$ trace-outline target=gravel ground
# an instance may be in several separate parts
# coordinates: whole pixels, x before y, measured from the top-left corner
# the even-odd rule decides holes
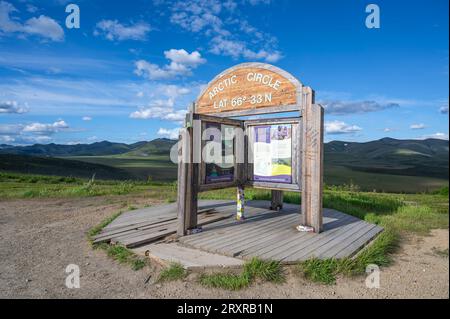
[[[197,274],[193,272],[183,281],[160,284],[153,283],[159,270],[157,266],[151,266],[135,272],[128,265],[121,265],[107,257],[103,251],[91,249],[86,239],[86,234],[90,228],[120,210],[126,209],[129,205],[140,206],[157,203],[142,196],[118,196],[110,197],[59,199],[7,200],[0,203],[0,298],[201,298],[449,298],[449,259],[437,252],[449,248],[449,230],[434,230],[431,235],[426,237],[412,236],[404,240],[392,266],[381,269],[379,289],[370,289],[365,287],[365,278],[338,278],[336,285],[329,286],[313,283],[292,274],[289,269],[286,283],[279,285],[267,283],[258,283],[242,291],[230,292],[225,290],[205,288],[195,282]],[[77,264],[81,268],[80,289],[68,289],[65,285],[65,269],[68,264]],[[150,275],[151,279],[145,283]]]

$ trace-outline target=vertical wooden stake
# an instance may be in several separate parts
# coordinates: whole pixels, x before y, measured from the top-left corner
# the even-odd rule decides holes
[[[198,202],[197,198],[198,194],[198,163],[194,163],[193,152],[193,142],[194,138],[200,138],[200,136],[194,136],[193,123],[193,113],[192,111],[186,115],[185,129],[184,127],[180,132],[179,141],[181,145],[181,151],[179,148],[179,153],[181,156],[181,160],[178,165],[178,192],[177,196],[178,218],[177,236],[183,236],[188,232],[186,231],[197,227],[197,218]]]
[[[185,160],[186,152],[188,152],[188,143],[186,142],[187,138],[187,132],[186,128],[182,128],[179,133],[178,150],[178,168],[177,201],[177,209],[178,213],[177,218],[178,218],[177,231],[178,236],[185,236],[185,215],[186,205],[185,207],[186,199],[186,188],[187,178]]]
[[[244,187],[243,185],[239,185],[237,188],[237,204],[236,219],[239,220],[244,220],[245,218],[244,214],[245,210],[245,200]]]
[[[271,205],[270,209],[272,210],[276,210],[278,211],[282,209],[283,205],[283,191],[275,190],[271,190]]]
[[[301,161],[302,169],[302,195],[301,202],[302,224],[313,227],[315,232],[322,232],[323,224],[322,191],[323,185],[323,122],[324,110],[319,104],[314,104],[314,93],[310,87],[304,87],[304,96],[302,114],[302,157]]]

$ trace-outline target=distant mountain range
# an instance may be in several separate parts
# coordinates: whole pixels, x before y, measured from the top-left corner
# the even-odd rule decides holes
[[[334,141],[324,144],[325,182],[330,185],[340,185],[354,182],[367,190],[376,189],[398,191],[421,191],[435,188],[448,183],[449,165],[449,141],[436,139],[416,140],[400,140],[389,138],[384,138],[379,140],[361,143],[357,142]],[[50,144],[38,144],[27,146],[0,145],[0,170],[30,173],[88,177],[95,173],[99,178],[134,179],[176,180],[176,165],[169,161],[169,152],[176,140],[161,138],[150,141],[144,141],[131,144],[115,143],[106,141],[89,144],[66,145]]]
[[[131,144],[119,143],[105,141],[88,144],[63,145],[57,144],[38,144],[27,146],[13,146],[4,144],[0,145],[0,154],[8,154],[23,155],[45,157],[87,156],[99,156],[124,154],[138,156],[161,155],[168,154],[171,147],[177,142],[174,140],[161,138],[150,141],[143,141]]]
[[[420,176],[434,177],[447,179],[449,171],[449,141],[437,139],[415,140],[400,140],[389,138],[384,138],[379,140],[362,143],[334,141],[325,144],[324,156],[326,165],[336,165],[346,167],[358,171],[399,175]]]

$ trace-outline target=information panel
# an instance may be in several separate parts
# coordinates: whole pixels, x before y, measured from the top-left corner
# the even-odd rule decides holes
[[[216,123],[206,123],[204,135],[206,134],[206,147],[209,157],[209,161],[206,162],[205,169],[205,183],[230,182],[234,180],[234,141],[233,137],[234,133],[234,127],[232,126]],[[214,154],[214,152],[219,152],[219,154]]]
[[[258,181],[282,183],[292,183],[292,124],[279,124],[275,125],[268,125],[254,126],[253,129],[254,142],[253,147],[253,158],[254,168],[253,177],[254,181]]]

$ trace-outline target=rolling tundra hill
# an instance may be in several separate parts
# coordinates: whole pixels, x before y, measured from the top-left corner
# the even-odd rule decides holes
[[[435,139],[417,140],[400,140],[389,138],[384,138],[379,140],[362,143],[356,142],[332,141],[324,144],[324,159],[325,163],[324,176],[325,183],[329,185],[356,184],[364,190],[399,192],[409,192],[428,191],[448,185],[449,141]],[[46,145],[18,146],[0,145],[0,170],[59,175],[85,176],[98,169],[106,178],[172,181],[176,179],[177,167],[169,158],[169,151],[176,141],[161,138],[155,140],[138,142],[133,144],[115,143],[107,141],[89,144],[67,145],[50,144]],[[100,166],[82,167],[83,163]],[[61,168],[53,171],[52,166]],[[16,157],[11,155],[22,155]]]
[[[168,139],[161,138],[150,141],[143,141],[131,144],[109,142],[109,141],[96,142],[91,144],[76,144],[72,145],[48,144],[36,144],[28,146],[13,146],[4,144],[0,145],[0,154],[9,154],[24,155],[46,157],[84,156],[99,156],[116,155],[134,152],[143,156],[168,151],[175,142]]]
[[[90,178],[95,175],[95,179],[101,179],[130,180],[135,177],[125,170],[118,168],[105,165],[74,160],[55,158],[30,156],[26,155],[4,154],[0,154],[0,171],[30,174],[62,176],[86,178]]]
[[[384,138],[379,140],[364,143],[333,141],[325,144],[324,156],[326,165],[334,165],[346,167],[358,171],[399,175],[420,176],[425,176],[441,178],[447,178],[449,171],[448,167],[449,157],[449,142],[444,140],[435,139],[417,140],[398,140],[390,138]]]

